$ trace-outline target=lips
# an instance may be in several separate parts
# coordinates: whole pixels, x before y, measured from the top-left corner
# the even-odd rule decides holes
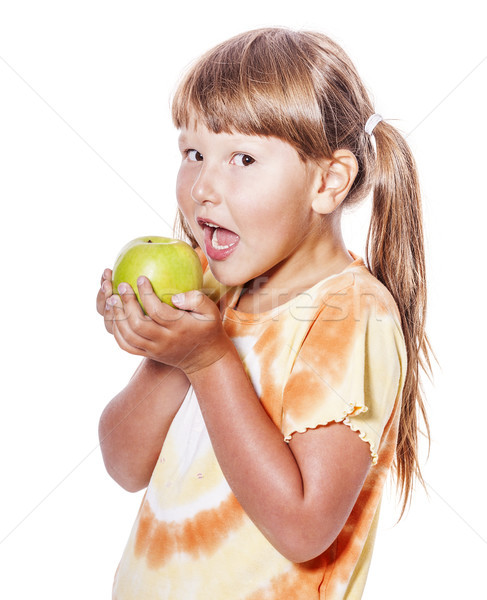
[[[224,260],[234,252],[239,242],[240,238],[235,232],[225,228],[210,220],[198,218],[198,223],[202,228],[204,232],[205,249],[208,257],[213,260]]]

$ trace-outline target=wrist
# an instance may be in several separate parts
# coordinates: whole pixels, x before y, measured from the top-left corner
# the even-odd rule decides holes
[[[190,381],[193,385],[199,380],[214,376],[216,377],[218,372],[223,368],[227,368],[225,365],[237,362],[242,365],[240,358],[234,345],[230,339],[226,336],[220,343],[212,346],[211,350],[197,356],[194,361],[185,366],[183,370]]]

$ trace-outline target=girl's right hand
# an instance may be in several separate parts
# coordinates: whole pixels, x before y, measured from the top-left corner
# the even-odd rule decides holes
[[[109,333],[113,334],[113,322],[112,318],[107,319],[106,310],[106,302],[109,297],[113,295],[112,288],[112,269],[106,268],[103,273],[101,280],[101,286],[96,299],[96,304],[97,312],[103,316],[104,316],[105,326]]]

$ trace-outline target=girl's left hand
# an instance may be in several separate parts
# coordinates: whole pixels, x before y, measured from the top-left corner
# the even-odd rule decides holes
[[[142,276],[138,282],[139,295],[143,300],[146,315],[143,311],[131,286],[125,283],[120,284],[118,290],[121,296],[113,295],[107,300],[107,315],[112,315],[113,331],[114,337],[121,348],[129,353],[146,357],[179,368],[189,375],[214,363],[234,348],[230,339],[224,331],[219,310],[215,303],[204,294],[196,290],[173,296],[172,302],[179,307],[176,309],[160,301],[153,291],[150,281]]]

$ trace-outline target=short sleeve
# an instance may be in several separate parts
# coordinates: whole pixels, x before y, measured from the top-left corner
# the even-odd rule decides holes
[[[403,335],[397,320],[397,308],[391,297],[392,306],[383,303],[377,294],[358,293],[353,285],[342,292],[334,295],[333,302],[327,302],[308,331],[299,348],[293,348],[295,359],[283,393],[282,430],[286,441],[290,440],[294,433],[301,432],[334,422],[343,422],[359,433],[360,437],[369,443],[373,464],[377,463],[379,446],[382,434],[396,403],[401,397],[406,369],[406,353]]]

